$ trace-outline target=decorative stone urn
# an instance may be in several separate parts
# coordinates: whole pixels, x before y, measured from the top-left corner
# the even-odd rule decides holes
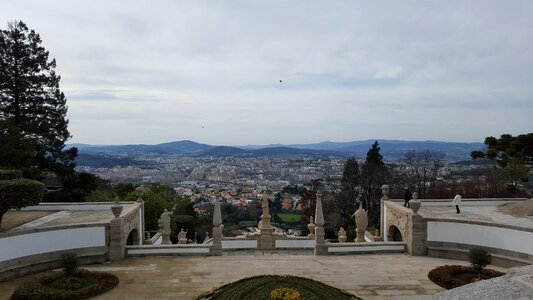
[[[418,197],[416,192],[414,192],[412,198],[413,196],[413,199],[409,201],[410,208],[411,208],[414,214],[417,214],[418,211],[421,206],[421,202],[416,198]]]
[[[111,206],[111,208],[112,212],[115,217],[115,218],[119,218],[120,215],[123,209],[123,207],[120,203],[118,199],[117,197],[113,206]]]
[[[385,200],[388,199],[388,195],[390,190],[389,185],[384,184],[381,188],[382,190],[383,199]]]

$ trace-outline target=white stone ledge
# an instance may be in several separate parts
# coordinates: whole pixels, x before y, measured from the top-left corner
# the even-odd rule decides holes
[[[328,247],[328,253],[344,253],[357,252],[355,253],[362,252],[403,252],[405,247],[402,243],[402,245],[376,245],[354,246],[344,246],[332,247]]]
[[[142,255],[147,255],[170,254],[209,254],[210,249],[205,247],[201,248],[183,247],[159,247],[155,248],[149,247],[142,247],[144,248],[127,249],[127,256]]]

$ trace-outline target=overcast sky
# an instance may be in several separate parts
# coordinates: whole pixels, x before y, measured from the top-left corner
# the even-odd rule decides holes
[[[67,97],[69,126],[73,142],[97,144],[158,143],[187,139],[217,145],[231,145],[384,139],[463,141],[483,142],[485,136],[533,132],[533,1],[308,1],[93,1],[44,1],[2,0],[0,12],[1,29],[5,29],[9,20],[21,20],[41,35],[43,45],[57,61],[57,71],[62,77],[60,87]]]

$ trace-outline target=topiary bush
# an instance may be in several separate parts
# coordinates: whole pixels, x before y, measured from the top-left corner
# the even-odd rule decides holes
[[[16,178],[18,179],[4,180],[0,180],[0,225],[4,214],[10,209],[19,209],[25,207],[39,204],[43,197],[45,191],[44,184],[38,181],[28,179]]]
[[[274,289],[271,293],[270,299],[273,300],[300,300],[301,298],[301,294],[297,291],[293,289],[289,288],[276,288],[278,289]]]
[[[102,272],[92,272],[85,270],[78,270],[75,276],[67,276],[62,272],[46,275],[32,281],[22,284],[16,288],[10,299],[13,300],[46,300],[87,299],[111,290],[119,283],[119,279],[113,274]]]
[[[63,263],[63,269],[65,276],[74,276],[77,274],[78,270],[79,262],[79,258],[77,254],[73,253],[65,253],[61,255],[62,265]]]
[[[435,268],[428,273],[428,278],[436,284],[444,288],[449,289],[454,288],[477,281],[481,279],[489,279],[505,275],[505,273],[499,272],[494,270],[486,269],[480,270],[482,271],[478,273],[475,269],[470,266],[452,265],[446,265]]]

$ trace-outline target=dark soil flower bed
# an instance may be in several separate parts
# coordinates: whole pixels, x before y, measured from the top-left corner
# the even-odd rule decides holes
[[[240,280],[220,287],[210,292],[198,296],[196,300],[208,299],[213,300],[233,300],[237,299],[244,300],[248,299],[250,300],[271,299],[271,294],[273,290],[283,288],[288,288],[300,293],[302,300],[314,300],[329,299],[342,300],[361,299],[350,293],[311,279],[293,276],[265,275],[246,278]]]
[[[110,290],[118,284],[119,280],[115,275],[103,272],[93,272],[85,270],[78,270],[74,276],[68,276],[61,272],[46,275],[32,281],[23,284],[16,288],[11,298],[12,300],[33,299],[40,300],[59,299],[63,300],[72,299],[86,299],[101,294]]]
[[[449,289],[455,288],[463,285],[475,282],[480,280],[489,279],[505,275],[505,273],[493,270],[487,269],[482,269],[480,273],[476,272],[473,268],[469,266],[451,265],[445,265],[434,269],[429,272],[428,277],[431,280],[436,284],[444,288]]]

